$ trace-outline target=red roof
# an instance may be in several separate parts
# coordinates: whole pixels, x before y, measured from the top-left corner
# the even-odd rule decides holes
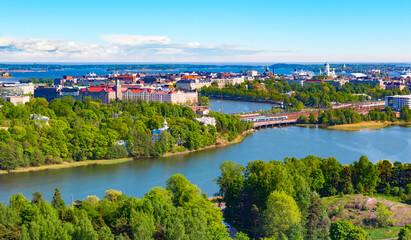
[[[135,93],[141,93],[145,90],[139,89],[128,89],[130,92]]]
[[[86,89],[90,92],[99,92],[103,91],[108,92],[116,92],[112,89],[107,87],[102,86],[104,87],[90,87]]]

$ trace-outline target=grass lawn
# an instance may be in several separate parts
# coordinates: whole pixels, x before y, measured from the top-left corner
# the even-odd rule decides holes
[[[369,229],[365,229],[366,232],[370,234],[372,240],[385,239],[396,238],[401,228],[402,227],[391,227],[387,228]]]

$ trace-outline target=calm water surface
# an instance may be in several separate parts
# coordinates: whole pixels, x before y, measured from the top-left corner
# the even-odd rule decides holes
[[[229,114],[232,113],[237,113],[248,112],[264,110],[269,110],[278,105],[270,104],[249,102],[245,102],[247,103],[236,101],[222,100],[223,106],[223,113]],[[210,110],[217,112],[220,112],[221,106],[221,100],[216,100],[212,99],[214,100],[210,100],[210,106],[211,104]]]
[[[242,143],[228,147],[165,158],[137,160],[121,164],[101,166],[89,166],[56,170],[48,170],[36,172],[19,174],[0,175],[0,201],[7,201],[10,195],[21,192],[30,199],[33,192],[39,190],[47,200],[51,200],[55,187],[59,188],[65,201],[70,203],[72,198],[77,199],[82,199],[89,195],[96,195],[101,198],[107,189],[117,189],[129,195],[141,197],[154,186],[165,186],[165,180],[170,176],[177,173],[183,174],[193,183],[199,186],[203,191],[210,195],[214,194],[218,190],[212,179],[219,176],[218,166],[225,161],[233,161],[245,165],[249,160],[261,159],[267,161],[271,159],[282,160],[288,156],[301,158],[311,154],[322,157],[335,156],[341,163],[346,164],[358,160],[361,155],[367,155],[374,163],[379,160],[386,159],[410,163],[411,135],[411,128],[394,127],[377,130],[364,130],[353,132],[334,131],[314,128],[289,127],[276,129],[265,129],[255,133],[245,139]]]

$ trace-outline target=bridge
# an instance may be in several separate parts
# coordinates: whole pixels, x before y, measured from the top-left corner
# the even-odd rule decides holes
[[[278,127],[295,125],[297,123],[297,119],[290,119],[292,120],[287,119],[285,120],[278,120],[270,121],[254,122],[254,129],[258,129],[274,127]]]

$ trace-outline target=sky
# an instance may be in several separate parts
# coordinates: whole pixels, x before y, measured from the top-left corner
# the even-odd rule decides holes
[[[222,62],[265,62],[269,63],[288,62],[411,62],[411,0],[348,0],[342,1],[308,0],[234,0],[194,0],[190,1],[176,0],[74,0],[67,1],[46,0],[0,0],[0,62],[144,62]]]

